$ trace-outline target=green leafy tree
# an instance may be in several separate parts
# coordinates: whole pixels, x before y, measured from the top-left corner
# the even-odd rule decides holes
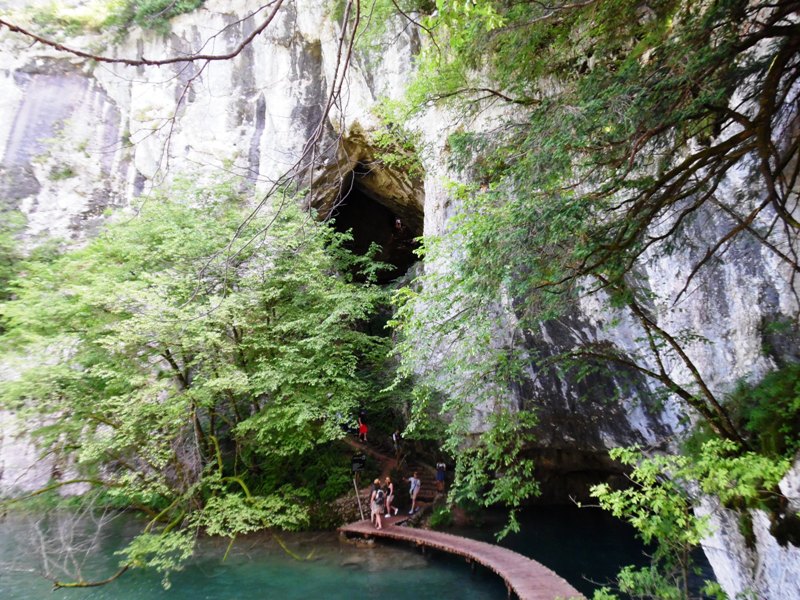
[[[636,597],[687,598],[688,553],[706,530],[692,515],[690,489],[698,485],[742,510],[752,505],[751,490],[758,489],[759,505],[779,521],[780,490],[775,485],[786,464],[783,449],[794,447],[796,373],[772,381],[788,394],[777,404],[742,394],[738,406],[709,384],[706,368],[692,359],[692,346],[705,343],[698,330],[670,330],[670,315],[712,266],[733,258],[724,252],[733,247],[756,248],[775,259],[792,286],[799,270],[796,251],[799,160],[796,120],[800,71],[800,27],[795,18],[798,2],[656,0],[651,2],[598,0],[513,3],[483,0],[464,3],[442,0],[419,22],[434,39],[426,48],[408,97],[408,110],[445,102],[461,123],[448,140],[450,167],[459,180],[450,190],[459,212],[439,238],[425,240],[424,254],[430,267],[413,288],[397,296],[402,373],[445,395],[435,408],[447,417],[449,444],[462,450],[478,442],[469,435],[469,425],[504,406],[517,407],[512,391],[534,373],[579,381],[598,370],[651,381],[657,394],[675,397],[716,442],[727,444],[724,456],[706,452],[708,470],[690,469],[681,456],[638,467],[630,492],[599,491],[605,506],[621,516],[635,517],[644,537],[664,542],[652,569],[623,571],[619,585]],[[638,352],[624,351],[609,343],[576,335],[574,345],[540,356],[527,342],[554,321],[579,314],[579,301],[594,296],[606,305],[612,325],[622,315],[638,328]],[[648,266],[691,245],[699,247],[672,297],[657,297],[643,276]],[[758,484],[750,482],[729,497],[730,490],[709,483],[743,474],[731,472],[737,460],[747,461],[754,474],[763,459],[780,465]],[[486,457],[456,454],[470,470],[504,476]],[[492,128],[469,129],[469,115],[498,114]],[[694,232],[703,223],[717,223],[701,241]],[[520,331],[521,339],[498,340],[497,331]],[[536,412],[535,398],[522,403],[523,412]],[[429,414],[431,394],[418,394]],[[765,441],[780,447],[779,453],[764,450]],[[483,480],[484,491],[500,484]]]
[[[715,582],[707,581],[698,589],[692,589],[691,578],[700,574],[692,554],[702,540],[711,531],[708,518],[695,516],[694,507],[702,495],[714,495],[724,504],[734,503],[752,508],[765,508],[770,501],[778,482],[790,466],[790,459],[774,459],[752,452],[743,452],[731,441],[715,439],[703,444],[696,456],[662,455],[648,458],[637,448],[618,448],[611,451],[611,456],[633,469],[630,475],[631,487],[616,491],[605,483],[592,487],[592,495],[598,499],[601,507],[631,523],[645,543],[654,547],[651,566],[643,568],[626,567],[618,574],[617,583],[619,591],[636,598],[685,600],[690,598],[727,597]],[[594,595],[596,599],[617,598],[605,587]]]
[[[758,243],[792,274],[800,270],[792,246],[800,226],[792,214],[797,203],[798,137],[789,124],[796,106],[800,71],[800,28],[791,17],[798,4],[718,0],[700,4],[681,0],[508,3],[481,0],[467,3],[437,2],[437,13],[424,21],[439,41],[428,48],[408,100],[413,107],[444,101],[465,115],[500,105],[506,115],[491,132],[460,130],[449,138],[453,167],[468,182],[453,186],[461,211],[441,240],[427,240],[426,257],[435,268],[420,279],[420,291],[407,295],[398,322],[411,341],[400,349],[408,369],[431,385],[442,376],[426,367],[448,347],[457,349],[462,374],[478,389],[490,372],[503,388],[511,371],[522,373],[532,362],[540,370],[556,366],[584,374],[601,364],[646,376],[700,417],[716,435],[746,447],[749,442],[686,348],[702,342],[697,331],[672,331],[661,322],[658,307],[679,302],[695,280],[728,246],[746,237]],[[607,343],[584,340],[548,359],[517,350],[521,342],[499,344],[489,333],[492,320],[511,320],[520,331],[537,332],[552,319],[576,312],[579,299],[593,294],[605,298],[610,311],[624,314],[640,327],[641,353],[627,354]],[[705,252],[691,265],[675,298],[655,298],[642,282],[643,263],[675,253],[700,216],[724,223],[718,238],[704,241]],[[746,177],[748,187],[725,199],[719,191],[732,172]],[[476,394],[454,393],[460,402],[479,404]],[[493,369],[494,359],[522,363],[513,368]],[[689,378],[674,378],[676,363]],[[422,330],[430,337],[419,343]]]
[[[5,347],[40,358],[17,380],[2,386],[2,401],[33,423],[45,423],[34,432],[43,451],[74,460],[81,479],[101,488],[109,501],[143,506],[153,520],[123,553],[123,567],[153,566],[167,573],[189,556],[197,530],[230,537],[264,528],[296,529],[309,525],[309,510],[322,485],[302,479],[304,466],[315,461],[317,451],[343,436],[342,421],[379,390],[374,373],[382,369],[389,339],[367,333],[366,322],[387,298],[378,285],[352,282],[352,277],[371,266],[368,258],[353,257],[342,248],[344,237],[287,202],[277,214],[253,216],[234,192],[235,181],[208,189],[175,186],[166,197],[151,199],[135,218],[122,217],[84,248],[46,261],[29,260],[12,287],[14,298],[1,306]]]

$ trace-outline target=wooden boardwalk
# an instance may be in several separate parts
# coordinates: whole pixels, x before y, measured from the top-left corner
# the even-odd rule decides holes
[[[582,595],[557,574],[535,561],[505,548],[487,543],[441,532],[398,526],[408,518],[401,516],[384,519],[384,529],[376,530],[369,520],[360,521],[338,528],[342,534],[386,538],[411,542],[419,546],[432,548],[466,558],[470,562],[478,563],[493,571],[504,580],[509,591],[509,596],[512,592],[521,600],[550,600],[585,599]]]

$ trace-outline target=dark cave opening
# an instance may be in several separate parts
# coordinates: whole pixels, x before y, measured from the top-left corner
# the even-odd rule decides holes
[[[360,184],[358,174],[351,174],[342,186],[344,192],[338,197],[330,214],[330,218],[334,219],[334,228],[341,232],[352,231],[353,240],[348,244],[348,249],[359,255],[365,255],[373,242],[381,248],[375,259],[390,266],[378,273],[377,279],[379,284],[386,284],[406,273],[418,259],[414,252],[419,246],[417,239],[422,233],[422,217],[421,210],[390,201],[379,197]]]

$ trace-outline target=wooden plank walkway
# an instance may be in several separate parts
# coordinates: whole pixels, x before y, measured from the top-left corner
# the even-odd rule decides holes
[[[584,599],[585,597],[554,572],[539,563],[520,554],[499,546],[446,533],[399,526],[408,516],[399,516],[385,519],[383,529],[379,530],[375,529],[369,520],[359,521],[339,528],[340,533],[370,537],[379,537],[411,542],[419,546],[429,547],[463,557],[470,561],[480,564],[493,571],[504,580],[509,591],[514,593],[521,600],[553,600]]]

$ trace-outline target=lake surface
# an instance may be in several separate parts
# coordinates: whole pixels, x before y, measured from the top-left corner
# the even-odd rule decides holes
[[[643,566],[649,563],[643,543],[636,538],[632,527],[598,508],[579,508],[572,506],[532,508],[520,515],[521,533],[511,534],[499,542],[495,542],[494,533],[500,529],[505,515],[489,513],[485,526],[478,528],[462,528],[451,532],[504,546],[540,562],[564,578],[577,589],[590,598],[594,590],[612,581],[622,566],[633,564]]]
[[[389,600],[458,600],[505,599],[507,590],[498,577],[481,568],[472,573],[463,560],[436,553],[426,556],[406,545],[381,542],[370,548],[340,543],[335,533],[281,534],[280,539],[288,551],[270,534],[255,535],[237,540],[225,562],[221,561],[227,547],[227,540],[200,539],[196,555],[184,571],[171,575],[171,588],[165,591],[158,573],[131,571],[109,585],[97,588],[51,590],[51,583],[41,575],[45,572],[65,581],[80,571],[86,579],[107,577],[115,571],[119,558],[113,555],[142,526],[129,514],[109,518],[98,538],[91,538],[93,515],[76,524],[69,515],[45,518],[11,514],[0,521],[0,597],[4,600],[94,600],[207,599],[350,600],[379,597]],[[538,508],[522,516],[523,532],[509,537],[502,544],[545,563],[590,597],[596,582],[605,582],[623,565],[642,561],[642,548],[625,525],[596,510],[565,508]],[[484,527],[452,530],[456,533],[490,541],[501,517],[490,514]],[[309,560],[298,560],[289,554],[298,556]]]

